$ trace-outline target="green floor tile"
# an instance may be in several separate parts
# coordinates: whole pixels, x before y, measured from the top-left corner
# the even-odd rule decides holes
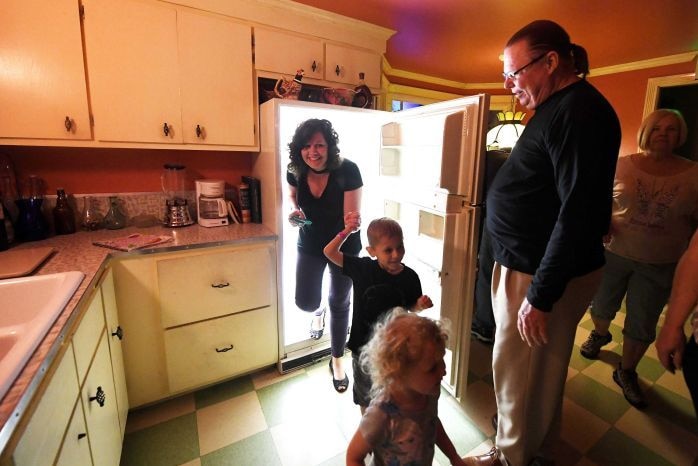
[[[580,373],[575,376],[567,382],[565,390],[565,395],[579,405],[585,408],[592,413],[610,423],[616,422],[630,407],[622,395],[599,383],[584,374]]]
[[[573,348],[569,366],[579,371],[583,370],[595,362],[595,360],[591,360],[584,357],[580,354],[580,347],[576,345]]]
[[[196,419],[195,413],[191,413],[126,435],[124,440],[120,466],[167,466],[178,465],[193,460],[199,456],[199,446]]]
[[[685,398],[659,385],[653,385],[651,389],[647,393],[647,400],[649,404],[649,410],[653,415],[660,416],[678,425],[691,432],[696,433],[697,431],[696,415],[692,401]]]
[[[637,370],[638,374],[643,378],[656,382],[665,372],[665,370],[659,361],[649,357],[643,357],[638,365]]]
[[[252,465],[281,466],[281,461],[278,456],[272,436],[269,430],[267,430],[215,451],[201,457],[201,466],[245,466]]]
[[[257,390],[257,394],[268,426],[273,427],[284,421],[284,414],[290,403],[305,403],[307,400],[301,399],[293,400],[289,393],[300,390],[312,391],[318,388],[314,386],[303,387],[308,385],[308,376],[303,374],[276,383]]]
[[[614,428],[611,428],[585,455],[599,465],[610,466],[671,466],[672,463],[647,448]]]
[[[250,376],[245,376],[215,385],[198,391],[194,394],[195,398],[196,409],[200,409],[229,399],[249,392],[254,390],[254,386]]]

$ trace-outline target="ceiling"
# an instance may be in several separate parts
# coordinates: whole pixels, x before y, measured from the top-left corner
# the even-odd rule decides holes
[[[586,48],[592,69],[663,57],[698,50],[698,0],[523,0],[515,1],[493,0],[294,0],[300,3],[395,30],[395,34],[389,39],[385,56],[391,68],[467,84],[496,83],[501,81],[502,64],[499,58],[505,43],[514,32],[529,22],[538,19],[551,19],[562,25],[570,35],[572,41]]]

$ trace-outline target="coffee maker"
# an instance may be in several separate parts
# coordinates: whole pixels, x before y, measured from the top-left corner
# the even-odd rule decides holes
[[[199,225],[206,227],[224,226],[229,224],[227,205],[225,199],[225,182],[222,180],[209,180],[203,179],[195,181],[196,191],[196,199],[198,219]]]
[[[179,227],[193,224],[188,208],[188,203],[185,197],[186,171],[184,165],[174,164],[165,164],[164,169],[161,175],[161,183],[163,191],[166,196],[166,202],[164,214],[163,225],[169,227]]]

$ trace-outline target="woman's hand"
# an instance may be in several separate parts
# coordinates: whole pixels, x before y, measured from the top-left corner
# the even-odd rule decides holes
[[[305,215],[302,211],[298,209],[294,209],[288,216],[288,220],[291,225],[296,227],[300,226],[298,222],[294,222],[293,217],[297,218],[306,219]]]
[[[345,229],[349,229],[351,233],[355,233],[359,230],[361,223],[361,218],[359,212],[347,212],[344,217],[344,221]]]
[[[682,328],[676,328],[665,324],[662,328],[655,344],[660,362],[667,370],[673,373],[682,367],[682,360],[686,338]]]

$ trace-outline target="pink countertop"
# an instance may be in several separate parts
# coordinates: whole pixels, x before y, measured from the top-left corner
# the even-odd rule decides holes
[[[52,237],[45,240],[23,243],[14,246],[11,250],[29,249],[46,246],[55,248],[56,252],[36,270],[31,275],[41,275],[76,270],[84,273],[85,277],[73,296],[0,403],[0,451],[4,449],[16,426],[59,348],[78,303],[89,288],[94,286],[99,278],[98,274],[104,267],[110,258],[159,252],[185,250],[194,248],[220,246],[248,240],[273,240],[277,237],[264,225],[248,223],[211,228],[206,228],[195,225],[178,228],[153,227],[143,228],[130,227],[119,230],[99,230]],[[93,242],[126,236],[133,233],[156,235],[171,235],[174,240],[156,246],[128,252],[124,252],[93,245]]]

